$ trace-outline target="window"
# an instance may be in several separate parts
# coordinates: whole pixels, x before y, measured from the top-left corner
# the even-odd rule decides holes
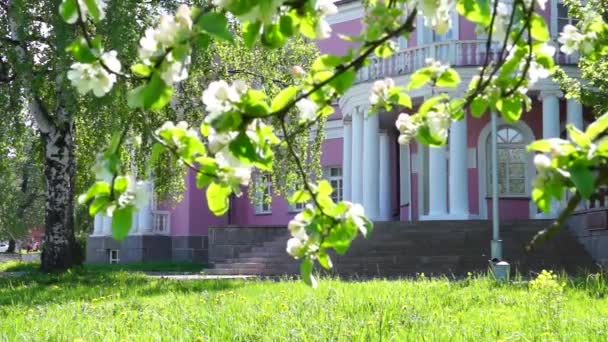
[[[331,186],[333,187],[334,191],[331,196],[331,197],[334,202],[338,202],[343,200],[343,188],[342,171],[342,167],[328,167],[323,170],[325,180],[329,181]]]
[[[499,196],[509,197],[526,196],[526,170],[527,160],[524,137],[519,130],[511,126],[499,127],[497,134],[497,151]],[[492,186],[491,135],[487,139],[487,161],[488,182],[487,187],[488,191],[488,195],[492,195]]]
[[[564,27],[569,24],[574,25],[576,24],[577,20],[569,17],[568,8],[565,4],[560,1],[557,4],[557,26],[558,34],[563,31]]]
[[[112,249],[114,250],[109,250],[109,263],[112,264],[118,264],[120,260],[119,257],[119,250]]]
[[[254,201],[255,205],[255,214],[269,214],[272,212],[271,205],[271,180],[270,176],[266,175],[261,175],[256,179],[255,186],[256,188]]]

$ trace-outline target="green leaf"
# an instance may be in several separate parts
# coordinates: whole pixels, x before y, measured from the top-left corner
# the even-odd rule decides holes
[[[456,7],[458,13],[465,17],[470,21],[479,24],[484,27],[489,26],[491,19],[492,11],[491,6],[489,0],[458,0]]]
[[[117,208],[113,211],[112,218],[112,235],[114,239],[118,240],[122,240],[127,237],[132,226],[133,206],[125,206],[127,207]]]
[[[332,262],[328,254],[323,250],[317,254],[317,259],[319,263],[323,268],[327,269],[331,269],[333,266]]]
[[[570,173],[570,178],[580,194],[584,199],[588,199],[595,191],[594,178],[593,174],[587,165],[585,161],[580,161],[574,163],[568,170]]]
[[[243,25],[243,36],[246,47],[251,48],[252,48],[256,41],[260,33],[261,26],[261,22],[259,21],[253,22],[255,23],[248,22]]]
[[[608,112],[598,118],[592,123],[587,127],[586,133],[590,140],[592,141],[594,140],[605,132],[608,128]]]
[[[228,28],[228,21],[224,15],[220,13],[212,12],[207,12],[200,17],[196,25],[202,30],[206,32],[210,35],[218,39],[230,42],[233,42],[234,38],[232,34]]]
[[[496,104],[496,108],[501,112],[503,118],[508,122],[515,122],[520,119],[523,111],[522,106],[521,100],[518,98],[508,97],[510,98],[503,98],[498,100]]]
[[[588,148],[591,144],[591,141],[586,134],[578,129],[572,124],[567,124],[567,128],[571,139],[579,146],[584,148]]]
[[[87,8],[89,13],[93,19],[93,21],[98,22],[101,20],[101,10],[98,6],[96,0],[84,0],[84,2]]]
[[[219,132],[225,132],[238,129],[243,121],[242,116],[239,112],[232,111],[228,112],[222,114],[214,119],[211,123],[215,130]]]
[[[417,139],[421,142],[427,145],[432,146],[441,146],[446,142],[431,134],[430,129],[426,126],[422,126],[418,131],[417,135]]]
[[[317,189],[317,194],[320,196],[329,196],[334,190],[330,183],[326,180],[322,180],[318,182]]]
[[[290,197],[289,202],[293,204],[298,203],[305,203],[311,200],[311,196],[309,192],[307,191],[302,190],[298,190]]]
[[[387,58],[393,55],[394,51],[394,45],[391,44],[387,42],[376,47],[374,51],[375,55],[381,58]]]
[[[296,97],[298,91],[298,87],[294,86],[290,86],[282,90],[273,100],[271,106],[271,112],[275,112],[282,109]]]
[[[171,99],[173,92],[173,88],[166,85],[157,72],[155,72],[148,83],[140,86],[130,91],[128,94],[127,102],[129,107],[134,108],[141,108],[155,110],[159,110],[165,107]]]
[[[98,58],[94,52],[94,51],[89,48],[87,41],[84,38],[80,37],[74,40],[66,49],[67,52],[71,52],[74,57],[78,62],[85,63],[92,63],[98,60]]]
[[[143,77],[147,77],[150,75],[151,71],[150,67],[148,65],[141,63],[137,63],[139,64],[136,64],[131,67],[131,71],[138,76]]]
[[[416,89],[424,85],[430,81],[433,73],[431,69],[429,68],[422,68],[413,73],[411,77],[410,81],[407,86],[407,89],[410,90]]]
[[[533,13],[530,22],[530,30],[531,36],[535,39],[539,41],[545,42],[550,39],[549,31],[545,21],[543,17],[537,13]]]
[[[541,188],[533,188],[532,193],[532,199],[543,212],[548,213],[550,209],[551,205],[551,197],[549,193],[545,191]]]
[[[109,201],[109,197],[107,196],[98,196],[94,200],[89,207],[89,214],[90,216],[94,216],[101,211],[105,209]]]
[[[488,106],[488,102],[482,97],[478,96],[478,97],[474,98],[472,102],[470,107],[471,113],[474,117],[479,118],[486,112]]]
[[[457,72],[453,69],[449,69],[442,73],[438,79],[437,78],[436,85],[439,87],[456,87],[461,81],[461,80]]]
[[[293,36],[294,32],[294,21],[292,17],[288,15],[284,15],[280,17],[279,25],[280,29],[280,31],[285,37],[289,37]]]
[[[277,24],[268,24],[264,26],[264,31],[262,35],[261,41],[264,46],[275,49],[281,47],[285,44],[287,37],[282,34],[280,29]]]
[[[228,197],[231,193],[231,189],[227,186],[222,185],[217,183],[211,183],[208,187],[206,192],[206,196],[210,211],[216,216],[220,216],[224,214],[228,211],[229,205]]]
[[[97,181],[88,189],[86,193],[80,196],[79,197],[78,201],[82,204],[86,203],[92,199],[98,196],[109,196],[110,192],[110,184],[104,181]]]
[[[300,267],[300,274],[304,283],[312,287],[312,288],[316,288],[317,286],[317,282],[315,278],[312,273],[314,264],[312,260],[310,258],[306,258],[301,262]]]
[[[119,194],[124,192],[127,189],[129,182],[128,178],[124,176],[119,176],[115,178],[113,186],[114,186],[114,191]]]
[[[78,6],[76,0],[63,0],[59,7],[59,11],[61,16],[62,16],[63,20],[69,23],[73,23],[77,20],[78,16]]]
[[[354,70],[351,69],[343,72],[333,80],[330,82],[330,86],[333,87],[338,94],[344,94],[350,87],[353,83],[356,77],[356,74]]]

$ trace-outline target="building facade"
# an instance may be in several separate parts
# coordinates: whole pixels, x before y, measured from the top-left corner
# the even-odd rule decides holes
[[[448,63],[460,73],[462,79],[461,88],[451,90],[451,95],[460,96],[487,56],[493,58],[497,50],[486,51],[486,40],[476,34],[474,25],[455,14],[453,29],[440,37],[419,23],[417,31],[407,40],[403,38],[396,40],[400,51],[387,59],[374,59],[358,73],[356,84],[340,99],[335,112],[326,124],[326,138],[323,144],[321,162],[325,174],[336,190],[334,197],[338,201],[344,199],[363,204],[369,218],[380,221],[458,220],[487,219],[492,217],[490,177],[490,113],[479,119],[468,115],[463,121],[452,123],[448,144],[443,147],[428,147],[414,142],[408,145],[398,145],[395,124],[399,111],[370,113],[369,94],[374,80],[392,77],[397,85],[407,85],[411,73],[423,65],[429,57]],[[87,260],[93,262],[159,260],[164,259],[205,261],[209,241],[209,226],[285,226],[298,210],[281,197],[273,197],[271,202],[253,204],[246,195],[231,200],[229,213],[217,218],[208,210],[203,190],[196,189],[194,175],[186,176],[186,191],[181,202],[174,206],[157,206],[153,203],[138,214],[131,235],[121,244],[109,238],[111,220],[100,216],[95,219],[95,230],[89,241]],[[537,138],[565,137],[565,127],[568,122],[582,129],[592,118],[578,101],[565,98],[558,85],[549,78],[536,83],[528,92],[533,101],[531,110],[525,113],[519,122],[512,124],[498,119],[498,151],[499,215],[502,220],[547,218],[531,201],[531,186],[535,173],[532,156],[524,147]],[[321,53],[339,54],[347,52],[350,44],[338,38],[338,33],[356,36],[362,29],[363,6],[360,1],[341,1],[339,13],[329,18],[333,31],[332,37],[318,43]],[[556,38],[564,25],[572,22],[560,0],[552,0],[541,13],[549,24],[552,36]],[[575,59],[558,53],[555,58],[568,74],[576,78],[579,74]],[[431,95],[431,88],[423,87],[410,93],[415,107]]]

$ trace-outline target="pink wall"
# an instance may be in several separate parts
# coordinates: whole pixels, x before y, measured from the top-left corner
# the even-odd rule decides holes
[[[356,45],[353,43],[340,39],[339,34],[357,36],[359,35],[363,26],[360,19],[356,19],[332,25],[332,34],[330,38],[323,40],[317,42],[320,52],[324,54],[329,53],[342,55],[347,53],[349,48]]]
[[[196,177],[194,171],[188,172],[185,180],[186,184],[186,190],[181,201],[174,206],[168,205],[163,206],[171,211],[171,236],[201,235],[207,235],[209,226],[226,225],[228,217],[225,215],[218,217],[209,211],[206,199],[205,189],[201,190],[196,188]]]

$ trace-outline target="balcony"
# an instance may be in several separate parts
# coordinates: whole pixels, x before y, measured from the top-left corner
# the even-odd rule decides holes
[[[370,63],[359,70],[356,79],[356,83],[360,83],[388,77],[395,77],[410,74],[420,68],[425,66],[425,59],[432,58],[449,64],[453,67],[471,67],[483,65],[487,57],[490,61],[498,59],[500,52],[500,44],[493,44],[488,52],[485,40],[459,40],[453,41],[438,42],[404,49],[385,59],[377,57],[370,58]],[[558,51],[555,56],[558,63],[563,65],[574,64],[578,62],[578,56],[568,56],[563,54]]]
[[[153,234],[164,235],[170,235],[170,219],[171,215],[170,211],[154,210],[153,209],[152,214]]]

